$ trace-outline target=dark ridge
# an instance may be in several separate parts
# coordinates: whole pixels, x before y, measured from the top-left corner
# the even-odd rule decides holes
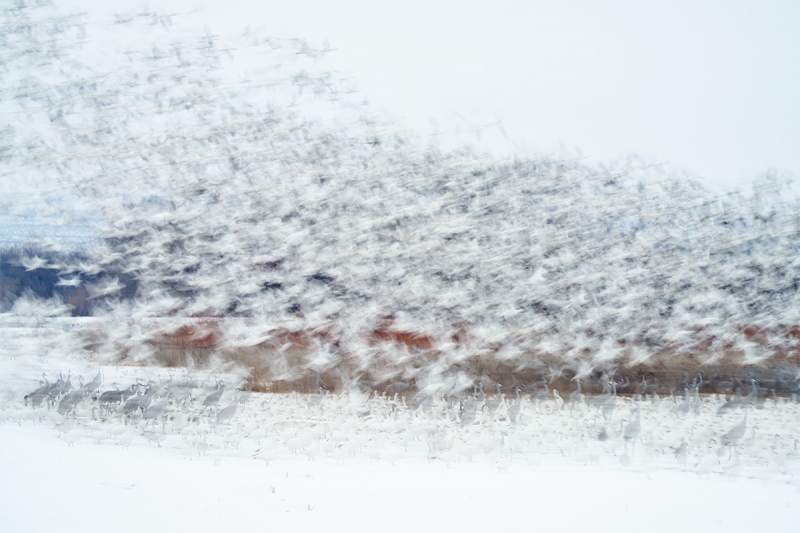
[[[131,275],[115,269],[89,273],[80,271],[80,265],[89,261],[89,256],[80,251],[58,252],[42,249],[32,246],[16,246],[0,251],[0,311],[7,312],[11,310],[18,299],[26,295],[44,299],[58,298],[71,307],[71,316],[76,317],[92,316],[94,309],[104,301],[114,298],[121,299],[133,299],[139,286],[136,279]],[[109,281],[115,278],[125,287],[113,295],[93,298],[89,290],[89,286]],[[28,268],[23,264],[35,258],[47,261],[43,268]],[[58,285],[63,278],[80,279],[79,285]]]

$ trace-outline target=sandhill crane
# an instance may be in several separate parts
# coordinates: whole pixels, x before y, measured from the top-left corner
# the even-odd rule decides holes
[[[63,378],[63,374],[59,373],[59,379],[55,383],[51,384],[47,394],[49,403],[52,405],[62,394],[66,394],[71,388],[71,384],[69,372],[66,382]]]
[[[647,384],[646,377],[642,375],[642,379],[641,383],[637,386],[637,392],[636,392],[640,400],[641,399],[646,399],[647,388]]]
[[[164,398],[156,404],[151,406],[146,407],[143,411],[143,419],[147,421],[146,424],[151,420],[156,419],[169,412],[169,402],[170,402],[169,398]]]
[[[131,416],[140,410],[143,412],[148,408],[152,400],[152,398],[155,392],[155,388],[151,385],[148,385],[143,393],[135,395],[126,402],[122,414]]]
[[[65,416],[69,413],[74,411],[79,402],[84,399],[85,395],[83,380],[82,376],[79,376],[80,386],[78,389],[72,391],[63,397],[57,408],[57,412],[63,416]]]
[[[118,402],[121,397],[121,392],[117,383],[112,383],[116,390],[110,391],[106,391],[102,393],[97,397],[93,398],[101,404],[105,404],[113,402]]]
[[[569,400],[571,404],[579,403],[584,400],[584,396],[582,393],[581,382],[579,378],[576,382],[576,390],[570,393]]]
[[[509,418],[513,424],[516,420],[520,412],[521,408],[519,389],[515,382],[513,387],[515,394],[515,402],[509,406],[508,411]]]
[[[693,379],[692,389],[691,404],[691,408],[695,415],[699,415],[701,410],[702,405],[702,401],[699,395],[699,391],[704,382],[702,372],[699,376],[699,382],[695,383]]]
[[[134,383],[129,387],[121,391],[120,397],[122,402],[127,401],[130,397],[134,395],[138,392],[140,387],[138,383]]]
[[[217,389],[205,398],[203,402],[204,407],[216,406],[219,402],[223,394],[225,386],[220,380],[217,380]]]
[[[229,405],[220,410],[217,414],[216,419],[216,425],[225,424],[229,424],[236,412],[239,404],[238,402],[238,398],[234,398]]]
[[[498,409],[502,402],[503,398],[501,393],[501,389],[502,385],[498,382],[496,385],[497,393],[492,397],[490,397],[485,400],[483,408],[488,409],[490,415],[494,413]]]
[[[688,414],[691,406],[691,400],[688,387],[685,387],[683,391],[684,393],[684,397],[682,403],[678,404],[674,408],[675,413],[684,416]]]
[[[616,406],[616,400],[617,386],[616,382],[611,382],[605,394],[595,399],[593,403],[599,407],[600,407],[603,417],[607,419],[611,416]]]
[[[639,435],[641,431],[641,404],[639,404],[635,418],[630,422],[626,426],[623,435],[624,439],[626,442],[630,440],[635,442]]]
[[[138,389],[138,385],[134,384],[124,390],[120,390],[115,382],[114,385],[116,390],[103,392],[97,399],[98,403],[106,406],[108,412],[110,412],[111,404],[123,404],[131,396],[135,394]]]
[[[728,431],[722,438],[722,442],[723,446],[730,446],[735,447],[743,438],[747,430],[747,420],[748,412],[745,412],[744,418],[742,420],[738,425]],[[732,452],[729,449],[729,459]]]
[[[51,385],[47,378],[45,373],[43,371],[42,375],[43,379],[40,383],[40,387],[31,393],[24,396],[24,400],[26,403],[30,401],[33,408],[35,408],[39,406],[45,398],[47,398]]]
[[[462,407],[461,414],[461,422],[462,426],[468,426],[474,423],[476,418],[477,410],[477,399],[473,396],[469,396],[465,402]]]
[[[57,380],[51,383],[50,384],[49,393],[55,393],[57,394],[60,389],[63,385],[64,382],[63,377],[63,373],[59,372],[59,376]]]
[[[717,410],[717,414],[720,415],[727,411],[738,407],[744,404],[744,400],[741,394],[741,390],[737,387],[735,398],[728,401],[724,404]]]
[[[758,403],[758,398],[759,388],[756,379],[751,378],[751,390],[744,399],[744,401],[754,405]]]
[[[169,395],[175,402],[180,404],[184,404],[193,400],[192,395],[192,387],[190,386],[182,385],[181,383],[177,383],[169,388]]]
[[[85,390],[87,394],[91,394],[95,392],[101,385],[103,381],[103,375],[101,371],[98,371],[98,373],[91,382],[85,385]]]
[[[746,411],[744,417],[740,423],[725,434],[722,439],[723,444],[731,444],[735,445],[742,439],[746,432],[747,426],[747,420],[748,414]]]
[[[535,393],[534,398],[537,400],[549,400],[549,387],[546,379],[544,377],[542,380],[532,385],[531,388]]]
[[[238,399],[239,405],[245,405],[252,395],[252,385],[249,385],[239,393]]]

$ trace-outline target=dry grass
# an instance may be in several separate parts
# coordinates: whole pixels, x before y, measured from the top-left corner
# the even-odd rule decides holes
[[[651,365],[617,365],[595,371],[586,379],[582,380],[584,394],[599,394],[603,392],[603,381],[609,377],[628,386],[619,385],[619,395],[635,394],[644,377],[648,385],[648,393],[667,395],[681,388],[686,382],[691,383],[703,375],[702,393],[730,394],[738,387],[747,392],[750,386],[749,377],[755,377],[767,384],[773,382],[774,370],[772,366],[742,366],[741,358],[735,355],[721,360],[713,365],[703,365],[699,356],[662,354]],[[316,372],[303,369],[310,353],[299,350],[287,350],[279,354],[275,349],[255,349],[220,352],[224,360],[233,362],[249,370],[247,385],[255,391],[281,393],[293,392],[308,393],[319,392],[321,382],[330,390],[338,392],[345,387],[347,377],[358,375],[345,359],[335,368],[318,376]],[[564,396],[575,390],[574,373],[566,371],[561,375],[552,376],[544,365],[538,364],[530,368],[515,369],[501,363],[476,357],[465,363],[452,366],[451,373],[463,372],[477,382],[483,380],[500,383],[507,392],[515,382],[536,391],[536,384],[546,381],[550,391],[557,390]],[[386,392],[388,387],[399,379],[373,382],[369,387],[376,392]],[[368,372],[360,372],[359,378],[368,383],[377,379]],[[415,381],[409,379],[407,393],[412,394],[417,392]],[[787,390],[777,390],[779,394],[787,394]],[[190,356],[196,363],[201,359]],[[291,371],[280,373],[276,369],[287,370]],[[800,368],[796,362],[792,368]]]
[[[212,360],[233,363],[248,370],[247,386],[258,392],[318,392],[321,385],[332,391],[340,391],[355,377],[368,384],[373,391],[384,392],[403,380],[399,377],[389,379],[380,376],[400,376],[405,368],[394,367],[392,361],[376,361],[371,371],[324,336],[280,330],[269,340],[253,347],[231,348],[226,345],[220,322],[205,320],[194,325],[152,335],[148,341],[154,361],[161,366],[206,368]],[[789,377],[800,371],[800,361],[788,354],[780,354],[759,364],[747,364],[742,352],[731,349],[724,356],[712,359],[709,354],[676,352],[663,349],[644,363],[633,364],[625,349],[617,360],[597,368],[582,380],[584,394],[602,393],[609,378],[620,384],[619,394],[634,394],[644,378],[647,382],[648,392],[667,395],[704,376],[700,392],[730,394],[734,389],[749,390],[751,378],[757,378],[765,387],[775,389],[778,394],[791,393],[775,379],[779,372]],[[525,353],[512,363],[499,362],[493,353],[485,353],[451,363],[451,374],[462,373],[477,382],[482,380],[493,388],[492,382],[502,384],[508,392],[514,382],[540,392],[545,381],[550,390],[557,390],[564,396],[575,390],[574,370],[566,369],[560,356],[543,353]],[[413,360],[404,364],[422,368],[441,360],[445,355],[437,350],[433,339],[402,332],[377,331],[372,337],[372,345],[379,354],[383,348],[404,347],[415,355]],[[309,369],[321,342],[339,354],[338,365],[319,375]],[[85,330],[81,333],[90,351],[103,344],[103,334],[97,331]],[[120,362],[130,363],[129,348],[117,346]],[[416,382],[407,380],[409,395],[416,392]],[[590,361],[591,353],[582,356]]]

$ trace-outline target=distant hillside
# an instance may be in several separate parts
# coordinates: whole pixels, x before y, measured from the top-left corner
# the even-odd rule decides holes
[[[131,298],[135,295],[137,284],[134,278],[124,273],[100,270],[89,262],[89,256],[78,251],[68,252],[57,252],[29,247],[14,247],[0,251],[0,313],[11,313],[23,316],[35,316],[43,313],[49,316],[62,316],[85,317],[106,308],[108,298]],[[104,295],[103,289],[112,286],[116,289]],[[51,305],[38,305],[47,302]]]
[[[753,376],[784,393],[796,387],[800,328],[800,218],[797,204],[783,201],[781,176],[764,177],[753,195],[715,196],[695,183],[634,159],[606,169],[561,156],[499,161],[466,150],[446,153],[427,147],[359,105],[343,81],[321,69],[315,59],[322,54],[300,41],[279,41],[254,33],[229,41],[214,35],[172,37],[169,17],[150,14],[119,18],[120,39],[140,31],[152,36],[147,47],[133,45],[111,70],[99,72],[82,62],[80,18],[60,18],[49,11],[24,7],[5,10],[3,23],[7,70],[2,99],[17,107],[18,127],[6,140],[4,167],[23,176],[46,172],[100,210],[103,246],[91,249],[93,265],[131,275],[137,285],[136,297],[107,302],[106,313],[119,318],[119,329],[93,339],[93,347],[108,342],[120,357],[154,358],[173,365],[222,357],[244,362],[264,384],[369,382],[373,387],[443,392],[471,387],[483,376],[504,383],[547,381],[565,388],[568,380],[584,379],[604,388],[622,376],[687,384],[701,369],[719,390],[736,388]],[[263,63],[233,84],[227,66],[262,53]],[[184,318],[180,325],[141,330],[135,323],[142,317]]]

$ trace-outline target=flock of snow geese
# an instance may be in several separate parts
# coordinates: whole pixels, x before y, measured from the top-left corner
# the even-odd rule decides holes
[[[227,378],[215,374],[138,379],[126,386],[105,383],[101,371],[88,383],[67,373],[53,380],[44,375],[38,387],[0,410],[0,421],[54,425],[59,437],[70,445],[95,443],[128,446],[147,445],[180,451],[187,460],[208,456],[218,461],[230,456],[250,457],[268,464],[300,454],[312,460],[327,457],[342,463],[358,457],[395,462],[413,458],[450,462],[489,460],[502,469],[518,463],[536,464],[555,454],[589,465],[615,463],[640,469],[675,468],[704,474],[721,473],[736,476],[759,476],[794,482],[800,473],[800,404],[796,397],[759,398],[756,385],[747,396],[700,395],[696,390],[661,398],[657,395],[618,396],[612,382],[604,394],[584,397],[579,387],[565,399],[556,391],[532,396],[514,384],[507,395],[497,383],[489,394],[481,384],[459,395],[421,397],[370,393],[356,388],[337,394],[321,390],[316,394],[278,394],[253,392],[226,382]]]
[[[590,373],[610,363],[643,363],[700,348],[707,363],[741,352],[748,366],[799,354],[800,338],[791,327],[800,323],[800,290],[795,276],[800,264],[800,217],[777,174],[755,188],[754,195],[718,194],[662,167],[634,159],[607,167],[566,155],[498,159],[465,150],[438,150],[357,102],[363,99],[342,76],[334,74],[303,41],[276,39],[257,30],[229,39],[202,31],[171,34],[169,18],[146,12],[120,18],[112,27],[120,49],[107,66],[90,63],[91,33],[108,31],[108,26],[85,26],[55,7],[23,4],[0,13],[7,32],[4,94],[14,145],[3,165],[19,182],[41,183],[67,228],[81,211],[91,214],[99,243],[85,247],[86,261],[59,271],[63,284],[84,283],[100,270],[125,272],[138,282],[136,297],[124,299],[121,280],[86,287],[96,315],[112,318],[103,350],[111,352],[114,344],[141,345],[137,330],[127,326],[141,317],[208,317],[255,318],[235,344],[256,345],[265,338],[261,317],[269,317],[270,328],[342,332],[337,340],[374,374],[404,372],[405,347],[376,350],[360,341],[389,316],[397,329],[441,340],[437,349],[453,364],[471,355],[452,336],[466,330],[471,351],[484,353],[488,364],[526,364],[526,353],[556,358],[566,371]],[[70,304],[53,299],[46,306],[18,300],[13,313],[44,317],[70,315]],[[57,267],[38,256],[20,262],[29,271]],[[321,357],[317,370],[325,373],[337,362]],[[743,334],[744,327],[758,330],[757,338]],[[252,56],[264,63],[251,70]]]

